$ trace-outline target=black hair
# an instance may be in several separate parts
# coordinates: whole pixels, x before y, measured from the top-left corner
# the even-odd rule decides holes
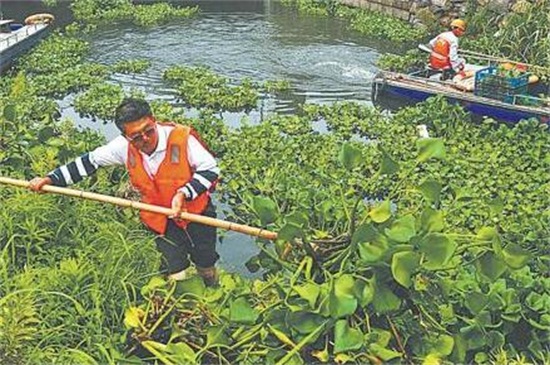
[[[151,108],[147,101],[143,99],[133,98],[125,98],[119,105],[116,109],[115,114],[115,118],[114,120],[117,127],[121,132],[124,132],[124,125],[127,123],[136,121],[144,117],[148,116],[152,116]]]

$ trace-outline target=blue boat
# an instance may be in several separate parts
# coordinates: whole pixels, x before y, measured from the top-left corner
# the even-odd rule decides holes
[[[546,124],[550,121],[550,100],[518,95],[517,98],[536,99],[538,106],[528,105],[521,105],[515,102],[515,95],[511,103],[479,95],[475,93],[458,89],[456,84],[450,81],[442,81],[422,76],[422,72],[407,74],[385,71],[381,71],[374,77],[372,88],[372,98],[374,103],[392,108],[398,105],[418,103],[436,95],[444,95],[450,102],[459,104],[474,115],[486,117],[508,122],[517,122],[523,119],[535,118]]]
[[[48,34],[48,32],[51,27],[51,23],[54,19],[53,15],[44,13],[32,15],[25,19],[25,24],[18,24],[12,19],[0,20],[0,73],[9,68],[17,58],[29,50]]]

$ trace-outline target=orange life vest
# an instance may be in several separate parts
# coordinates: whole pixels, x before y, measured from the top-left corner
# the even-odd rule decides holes
[[[439,36],[436,40],[431,52],[429,62],[431,68],[439,70],[452,68],[451,60],[449,56],[450,52],[450,44],[448,40],[441,36]]]
[[[130,144],[128,150],[127,167],[130,177],[131,184],[140,192],[142,202],[170,208],[173,197],[179,189],[192,179],[193,172],[189,164],[187,153],[188,138],[190,134],[196,135],[188,126],[176,125],[170,134],[167,143],[166,155],[155,175],[151,178],[144,168],[142,155],[137,148]],[[143,223],[158,234],[165,234],[168,218],[164,215],[140,210],[140,216]],[[193,200],[184,202],[184,208],[188,213],[200,214],[204,212],[210,199],[210,192],[206,191]],[[185,228],[189,221],[174,221],[178,226]]]

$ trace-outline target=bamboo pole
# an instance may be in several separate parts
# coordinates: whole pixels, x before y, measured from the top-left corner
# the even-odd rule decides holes
[[[545,72],[550,71],[550,68],[542,66],[530,64],[524,62],[520,62],[511,60],[504,58],[489,55],[473,51],[463,49],[459,49],[457,52],[477,59],[502,63],[510,63],[516,65],[523,65],[532,68],[536,70],[537,69],[545,71]],[[419,44],[418,47],[421,50],[425,52],[431,53],[431,49],[427,45]]]
[[[113,204],[118,206],[142,210],[169,216],[173,216],[173,210],[168,208],[105,195],[49,185],[42,186],[42,191],[80,198]],[[259,228],[240,224],[218,219],[190,213],[182,212],[179,218],[192,222],[199,223],[215,227],[238,232],[266,239],[273,240],[277,239],[277,233]],[[0,184],[12,185],[25,188],[29,188],[30,182],[23,180],[19,180],[0,176]]]
[[[538,69],[545,71],[549,71],[550,69],[547,67],[537,65],[529,64],[528,63],[515,61],[504,58],[489,55],[477,52],[467,50],[459,49],[458,52],[465,55],[475,58],[490,61],[504,63],[510,63],[516,65],[521,65],[529,67],[529,68]]]

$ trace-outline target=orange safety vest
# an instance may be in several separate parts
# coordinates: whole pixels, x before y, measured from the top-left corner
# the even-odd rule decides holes
[[[450,44],[448,40],[441,36],[438,36],[436,40],[431,53],[429,61],[430,67],[437,70],[448,69],[452,68],[451,60],[449,56],[450,52]]]
[[[144,168],[142,155],[137,148],[130,144],[128,150],[127,167],[130,177],[131,184],[141,193],[141,199],[143,203],[151,204],[171,208],[171,202],[178,189],[182,187],[192,179],[193,172],[189,164],[187,153],[188,138],[191,133],[197,137],[195,132],[188,126],[176,125],[169,135],[167,146],[166,155],[155,175],[150,177]],[[143,223],[157,233],[164,235],[169,217],[164,215],[140,210],[140,216]],[[210,200],[210,192],[206,191],[193,200],[184,202],[184,208],[188,213],[200,214],[204,212]],[[185,228],[189,222],[180,220],[175,222],[178,226]]]

